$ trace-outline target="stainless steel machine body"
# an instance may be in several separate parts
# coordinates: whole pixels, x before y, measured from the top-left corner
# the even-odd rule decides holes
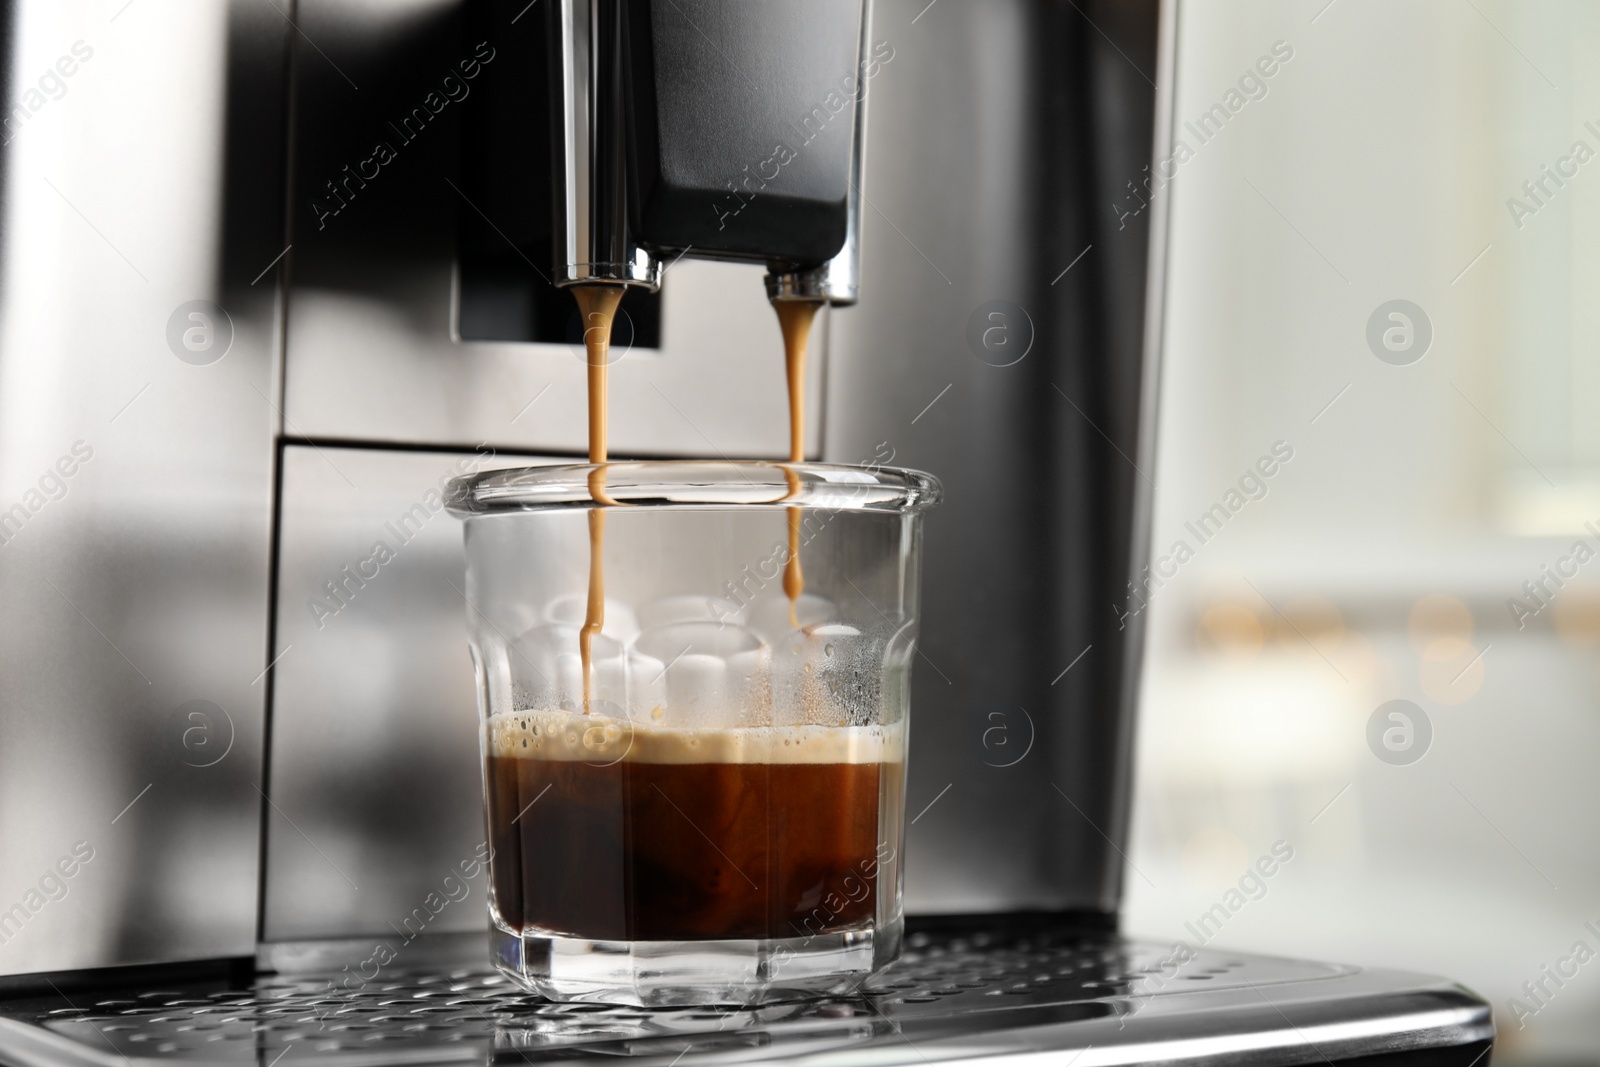
[[[483,135],[526,79],[545,76],[530,27],[557,1],[109,0],[70,5],[12,0],[1,5],[7,79],[0,284],[0,990],[72,992],[110,968],[186,965],[350,974],[386,945],[413,970],[481,953],[483,885],[462,873],[483,840],[459,530],[437,504],[441,480],[463,471],[582,455],[584,368],[568,305],[531,294],[553,246],[545,206],[518,203],[532,148]],[[1138,631],[1111,611],[1143,550],[1153,381],[1161,231],[1095,211],[1147,162],[1161,100],[1138,66],[1157,72],[1157,5],[1010,0],[976,3],[876,0],[862,51],[878,58],[870,77],[856,67],[872,118],[822,132],[847,141],[854,211],[844,250],[814,279],[838,305],[827,313],[806,389],[815,458],[918,466],[942,478],[950,501],[929,527],[909,800],[907,903],[913,916],[1043,913],[1073,930],[1113,931],[1119,898]],[[611,378],[612,450],[617,456],[778,457],[787,451],[782,359],[759,264],[690,256],[659,262],[660,292],[630,294]],[[1397,1023],[1386,1032],[1477,1051],[1489,1024],[1462,993],[1452,1023]],[[72,1062],[61,1045],[33,1036],[20,1007],[0,1029],[0,1062]],[[1025,1050],[952,1032],[947,1057]],[[1428,982],[1383,978],[1378,987],[1428,1002]],[[1125,984],[1081,999],[1141,998]],[[1036,1047],[1075,1048],[1065,1030]]]

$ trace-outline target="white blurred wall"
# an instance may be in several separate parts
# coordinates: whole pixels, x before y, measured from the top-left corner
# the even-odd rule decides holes
[[[1296,856],[1214,936],[1213,944],[1450,974],[1493,1000],[1502,1031],[1497,1063],[1600,1060],[1600,957],[1537,1001],[1521,989],[1583,941],[1600,954],[1600,859],[1600,532],[1600,429],[1600,3],[1504,0],[1180,0],[1175,132],[1194,152],[1175,175],[1153,543],[1158,559],[1184,540],[1193,554],[1151,598],[1126,925],[1131,934],[1197,940],[1187,928],[1280,839]],[[1367,744],[1368,717],[1390,699],[1414,701],[1433,727],[1427,754],[1406,766],[1382,762]],[[1366,341],[1369,316],[1390,300],[1412,301],[1432,323],[1431,347],[1409,366],[1381,361]],[[1294,52],[1203,146],[1187,128],[1280,41]],[[1216,503],[1279,441],[1294,454],[1204,543],[1187,525]],[[1520,628],[1506,602],[1559,560],[1581,538],[1596,554]],[[1571,154],[1581,140],[1596,156],[1534,203],[1520,187]],[[1511,997],[1538,1011],[1519,1027]],[[1514,219],[1509,197],[1539,209]]]

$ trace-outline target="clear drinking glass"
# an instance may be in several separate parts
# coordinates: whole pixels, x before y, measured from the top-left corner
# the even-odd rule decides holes
[[[674,461],[537,467],[481,474],[452,483],[449,507],[465,520],[469,630],[478,683],[491,876],[490,915],[494,964],[525,986],[550,998],[645,1005],[744,1004],[849,990],[899,956],[902,941],[901,860],[909,682],[917,627],[921,516],[940,496],[933,477],[905,470],[800,464]],[[590,660],[586,673],[582,645],[587,623]]]

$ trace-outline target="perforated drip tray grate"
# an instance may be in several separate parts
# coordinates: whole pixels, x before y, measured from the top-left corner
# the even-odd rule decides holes
[[[272,1064],[411,1064],[474,1061],[539,1064],[604,1056],[665,1065],[701,1058],[725,1062],[797,1058],[830,1063],[917,1063],[1044,1050],[1096,1049],[1094,1064],[1163,1061],[1299,1063],[1314,1044],[1319,1062],[1403,1047],[1459,1047],[1466,1067],[1491,1034],[1487,1006],[1458,986],[1414,976],[1204,950],[1183,961],[1168,947],[1058,931],[1022,935],[913,933],[905,958],[854,996],[749,1009],[657,1009],[553,1004],[528,994],[484,966],[441,973],[389,972],[346,992],[343,975],[262,975],[247,985],[205,984],[0,1001],[0,1062],[26,1067],[47,1064],[119,1064],[160,1061]]]

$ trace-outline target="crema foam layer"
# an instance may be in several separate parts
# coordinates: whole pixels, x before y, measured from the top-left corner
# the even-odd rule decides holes
[[[736,764],[844,764],[899,762],[903,760],[903,731],[900,725],[846,726],[803,725],[714,728],[667,727],[561,710],[528,711],[494,714],[486,724],[489,754],[497,757],[605,763],[621,761],[655,764],[731,763]]]

